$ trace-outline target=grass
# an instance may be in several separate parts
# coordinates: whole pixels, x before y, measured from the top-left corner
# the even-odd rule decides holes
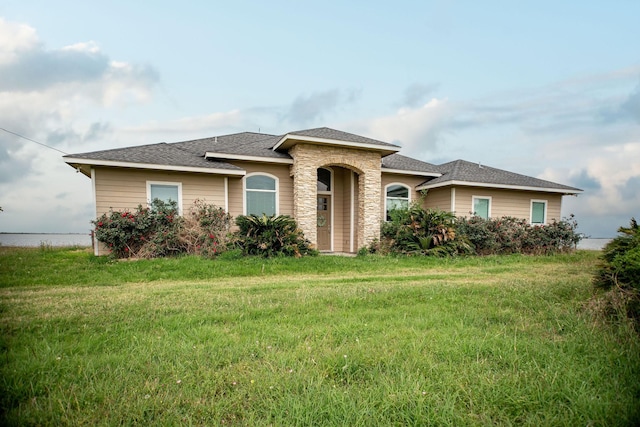
[[[0,249],[0,380],[1,424],[16,425],[572,425],[637,425],[640,421],[640,341],[627,327],[599,323],[583,308],[592,295],[590,281],[597,253],[588,251],[553,257],[498,257],[454,259],[317,257],[300,259],[223,258],[212,261],[193,258],[115,262],[92,256],[84,249]]]

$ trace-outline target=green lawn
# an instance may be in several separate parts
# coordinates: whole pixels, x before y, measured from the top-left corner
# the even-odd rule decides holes
[[[598,253],[589,251],[551,257],[501,257],[445,259],[322,256],[302,259],[249,259],[229,257],[212,261],[195,258],[111,262],[82,250],[0,249],[0,397],[1,425],[362,425],[580,425],[623,426],[640,424],[640,339],[627,328],[598,323],[585,307],[593,294],[590,280]]]

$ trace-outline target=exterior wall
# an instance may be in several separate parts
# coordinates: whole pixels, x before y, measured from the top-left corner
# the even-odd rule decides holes
[[[147,197],[147,181],[153,181],[174,182],[182,184],[182,208],[187,211],[197,198],[220,207],[225,207],[224,177],[219,175],[164,171],[141,170],[122,168],[104,168],[96,167],[94,171],[95,181],[94,185],[95,191],[96,211],[97,217],[112,210],[116,211],[135,210],[139,205],[146,206],[148,202]],[[98,245],[97,254],[102,255],[109,253],[102,245]]]
[[[445,211],[451,211],[451,196],[452,192],[450,187],[431,189],[427,190],[427,195],[425,199],[424,206],[427,209],[435,209]]]
[[[379,238],[381,217],[379,208],[381,188],[381,157],[380,153],[355,149],[330,147],[300,143],[291,148],[289,154],[294,158],[294,164],[290,172],[294,178],[293,198],[294,202],[294,216],[307,238],[313,243],[317,242],[316,193],[317,167],[338,166],[354,170],[359,174],[358,187],[358,224],[357,233],[359,245],[367,245],[374,240]]]
[[[266,173],[277,177],[279,182],[278,185],[278,214],[293,216],[293,179],[290,175],[290,165],[282,164],[274,164],[238,161],[228,161],[232,164],[246,170],[247,174],[258,172]],[[244,214],[244,200],[243,177],[229,177],[229,213],[234,217]]]
[[[96,210],[97,216],[112,210],[134,210],[139,205],[147,206],[147,181],[161,181],[182,183],[182,205],[184,210],[188,210],[195,200],[199,199],[221,207],[225,207],[224,182],[224,177],[217,175],[193,173],[153,171],[122,168],[95,168],[95,190]]]
[[[525,219],[531,221],[531,200],[547,200],[547,215],[546,219],[547,223],[553,220],[561,220],[561,207],[562,195],[558,193],[552,193],[499,189],[494,189],[478,187],[456,187],[456,199],[455,203],[457,216],[471,216],[473,210],[472,203],[472,196],[486,196],[491,197],[491,218],[498,218],[504,216],[510,216]]]
[[[358,185],[356,178],[357,175],[353,176],[354,172],[346,168],[333,166],[329,168],[333,171],[334,181],[334,185],[332,193],[334,202],[333,231],[333,250],[336,252],[352,252],[351,243],[352,223],[353,221],[353,232],[356,233],[357,229],[358,203],[357,199]],[[356,248],[357,236],[353,236],[354,242],[353,252]],[[353,195],[354,200],[352,205],[352,185],[354,190]]]

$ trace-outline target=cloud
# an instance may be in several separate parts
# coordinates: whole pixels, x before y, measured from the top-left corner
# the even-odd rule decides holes
[[[568,180],[572,186],[582,189],[588,192],[596,191],[602,188],[599,179],[590,175],[586,169],[581,169],[580,172],[569,177]]]
[[[456,115],[455,108],[445,99],[434,99],[417,108],[400,108],[395,113],[351,125],[360,132],[367,135],[373,135],[377,139],[402,145],[404,154],[422,157],[428,152],[434,152],[444,133],[451,127]]]
[[[425,99],[432,95],[439,87],[441,85],[435,83],[426,85],[419,83],[413,83],[406,88],[404,94],[402,101],[402,106],[410,107],[414,108],[419,106],[425,102]]]
[[[97,122],[89,117],[106,116],[113,108],[121,109],[129,105],[149,100],[160,77],[153,67],[142,64],[130,64],[113,60],[94,42],[81,42],[60,48],[48,49],[38,37],[35,29],[23,23],[10,22],[0,18],[0,127],[56,147],[64,147],[91,142],[112,132],[112,124],[105,120]],[[9,134],[2,134],[0,152],[0,182],[13,181],[28,173],[34,160],[32,155],[26,155],[27,147],[34,144]],[[15,174],[16,169],[22,173]]]
[[[633,92],[629,96],[621,106],[621,110],[629,115],[633,119],[640,124],[640,82]]]
[[[307,96],[300,95],[294,100],[286,114],[286,118],[291,122],[297,125],[304,126],[312,122],[323,119],[326,115],[333,112],[342,104],[347,104],[355,102],[360,96],[360,92],[356,90],[352,90],[345,93],[338,89],[332,89],[322,92],[317,92]]]

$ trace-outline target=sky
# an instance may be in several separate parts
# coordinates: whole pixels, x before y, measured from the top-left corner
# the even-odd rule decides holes
[[[563,216],[575,214],[581,232],[591,237],[614,237],[618,228],[640,214],[640,2],[631,0],[589,1],[332,1],[115,1],[104,2],[5,0],[0,4],[0,129],[0,232],[89,232],[94,214],[91,180],[63,162],[62,155],[161,142],[174,142],[246,131],[274,134],[325,126],[401,145],[401,154],[436,164],[462,159],[580,188],[584,194],[563,197]]]

